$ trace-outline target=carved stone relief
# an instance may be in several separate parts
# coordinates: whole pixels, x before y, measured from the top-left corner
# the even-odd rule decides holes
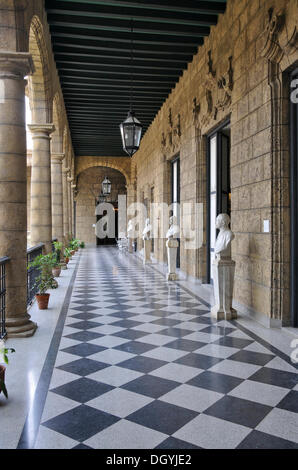
[[[161,143],[162,154],[169,157],[178,151],[179,151],[181,142],[181,118],[180,114],[173,120],[171,107],[168,115],[168,129],[166,132],[162,132],[162,136]]]

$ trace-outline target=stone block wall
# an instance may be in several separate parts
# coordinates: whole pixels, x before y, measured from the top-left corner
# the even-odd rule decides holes
[[[181,246],[181,269],[190,276],[194,276],[206,283],[207,168],[206,142],[208,134],[229,118],[231,125],[231,150],[230,173],[231,178],[232,230],[237,234],[232,249],[236,263],[235,298],[240,307],[268,324],[270,318],[287,324],[289,320],[289,218],[289,157],[287,111],[285,102],[289,99],[284,84],[286,73],[298,60],[296,23],[298,8],[296,0],[228,0],[226,14],[220,16],[217,26],[211,27],[211,32],[163,106],[142,140],[140,149],[132,159],[136,168],[137,200],[148,197],[150,188],[154,186],[155,202],[170,202],[170,160],[179,154],[181,163],[181,203],[196,202],[203,204],[203,246],[196,250],[185,250],[183,234]],[[155,256],[160,261],[166,261],[165,240],[156,240],[155,245]],[[271,233],[264,233],[263,220],[269,220]],[[277,197],[282,193],[282,199]]]

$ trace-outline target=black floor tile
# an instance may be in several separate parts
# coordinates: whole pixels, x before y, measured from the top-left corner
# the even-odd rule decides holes
[[[181,385],[180,383],[162,378],[149,375],[145,375],[138,378],[126,384],[121,387],[127,390],[156,399],[176,388]]]
[[[242,425],[247,427],[254,428],[259,424],[272,409],[272,407],[230,396],[225,396],[205,411],[204,414]]]
[[[106,349],[105,347],[97,345],[90,343],[79,343],[79,344],[69,347],[62,349],[62,352],[66,352],[66,353],[75,355],[83,357],[85,357],[89,356],[98,352],[100,352]]]
[[[220,362],[224,359],[221,359],[205,355],[202,355],[194,353],[191,353],[187,355],[174,361],[176,363],[182,364],[188,366],[195,367],[206,370],[210,368]]]
[[[180,350],[192,352],[204,346],[206,346],[206,343],[198,342],[185,339],[178,339],[166,345],[167,348],[177,349]]]
[[[293,442],[286,440],[267,434],[254,430],[241,442],[237,449],[273,449],[271,450],[278,449],[298,449],[298,445]]]
[[[84,403],[93,399],[115,388],[106,384],[100,383],[90,379],[84,377],[68,383],[53,389],[51,391],[58,394],[81,403]]]
[[[250,377],[250,379],[255,381],[273,385],[286,388],[291,389],[298,383],[298,374],[293,373],[285,371],[278,370],[265,367],[263,367]]]
[[[181,338],[188,335],[192,334],[193,332],[192,330],[188,330],[180,328],[176,327],[178,328],[171,327],[164,330],[162,330],[158,333],[160,334],[174,337]]]
[[[82,405],[58,416],[44,423],[43,426],[65,435],[80,442],[84,441],[120,420],[119,418],[85,405]]]
[[[135,370],[139,372],[148,373],[161,367],[166,364],[167,364],[167,362],[155,359],[142,356],[137,356],[135,357],[127,360],[116,365],[119,367],[127,368],[128,369]]]
[[[73,323],[70,325],[68,325],[72,328],[74,328],[82,330],[86,330],[101,326],[103,325],[99,323],[86,320],[87,321],[81,321],[77,323]]]
[[[156,447],[154,448],[159,449],[201,449],[201,448],[187,442],[183,441],[180,440],[173,437],[170,437],[164,441]]]
[[[199,414],[190,410],[156,400],[130,415],[125,419],[169,435],[173,434],[190,421],[196,417]]]
[[[104,336],[103,334],[97,333],[91,331],[83,330],[85,331],[80,331],[75,333],[69,334],[64,337],[71,339],[78,341],[85,342],[87,342]]]
[[[115,336],[127,339],[133,340],[138,339],[147,335],[148,335],[148,332],[145,332],[127,329],[128,330],[124,330],[117,333],[114,333],[113,336]]]
[[[260,353],[252,351],[240,350],[240,351],[236,353],[229,357],[229,360],[233,360],[246,363],[264,366],[274,358],[274,356],[269,354]]]
[[[254,342],[253,340],[242,339],[228,336],[225,336],[221,338],[214,342],[214,344],[216,344],[229,347],[233,347],[239,349],[245,348]]]
[[[293,412],[298,414],[298,392],[293,390],[287,394],[277,406],[279,408]],[[297,416],[297,427],[298,425],[298,415]]]
[[[90,359],[86,358],[82,358],[72,362],[59,366],[58,369],[63,370],[67,372],[82,376],[86,376],[99,370],[101,370],[110,366],[109,364],[104,363]]]
[[[146,352],[156,348],[156,346],[136,341],[130,341],[130,342],[117,346],[114,349],[136,354],[142,354]]]
[[[207,371],[205,371],[187,382],[190,385],[196,386],[202,388],[220,393],[228,393],[231,391],[243,382],[243,380],[238,378],[218,373]]]

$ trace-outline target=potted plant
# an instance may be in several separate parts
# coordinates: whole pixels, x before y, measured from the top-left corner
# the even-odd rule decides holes
[[[80,248],[83,249],[85,248],[85,243],[83,240],[80,244]]]
[[[64,255],[65,263],[68,264],[71,257],[71,253],[70,249],[66,247],[64,250]]]
[[[74,255],[77,250],[78,252],[80,241],[76,239],[72,239],[69,243],[69,246],[73,255]]]
[[[54,242],[54,248],[55,250],[53,256],[53,261],[55,261],[55,263],[52,269],[52,273],[54,277],[59,277],[61,273],[61,258],[62,244],[63,243],[55,241],[57,242]]]
[[[50,295],[46,291],[49,289],[54,289],[58,287],[58,283],[53,277],[52,270],[55,266],[57,262],[56,257],[52,254],[54,253],[50,253],[46,255],[39,255],[29,264],[28,269],[33,267],[40,270],[40,275],[36,279],[35,286],[38,290],[35,296],[38,303],[39,309],[44,310],[48,308],[49,299]]]
[[[1,391],[8,400],[8,394],[7,389],[5,383],[5,374],[6,368],[5,366],[0,364],[0,393],[1,395]],[[0,354],[3,358],[3,362],[7,365],[9,364],[8,355],[9,353],[13,353],[16,351],[12,348],[6,348],[5,345],[4,340],[0,341]]]

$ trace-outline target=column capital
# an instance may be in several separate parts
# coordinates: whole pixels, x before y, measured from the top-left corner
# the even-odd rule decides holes
[[[2,79],[6,78],[15,79],[24,79],[25,76],[34,73],[35,69],[31,53],[3,51],[0,51],[0,78]]]
[[[51,156],[52,163],[61,164],[62,164],[63,161],[65,157],[65,154],[63,153],[52,153]]]
[[[52,123],[49,123],[45,124],[30,124],[29,123],[28,128],[31,133],[34,140],[34,138],[43,137],[50,138],[50,135],[55,131],[55,127]]]

